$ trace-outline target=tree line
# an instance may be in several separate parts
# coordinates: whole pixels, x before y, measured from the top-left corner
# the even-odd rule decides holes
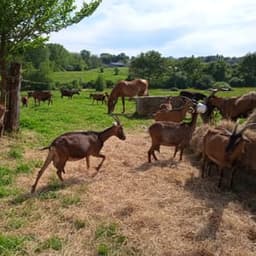
[[[133,79],[139,77],[149,79],[151,88],[162,88],[179,89],[190,88],[205,89],[218,86],[230,87],[256,86],[256,53],[249,53],[242,57],[225,57],[221,55],[194,57],[196,56],[178,58],[168,57],[163,57],[159,52],[154,50],[142,53],[135,57],[130,57],[124,53],[117,54],[103,53],[99,55],[93,54],[87,50],[83,50],[78,53],[73,53],[68,51],[61,44],[47,44],[36,48],[32,47],[26,49],[22,55],[23,67],[23,76],[25,80],[40,82],[51,82],[50,73],[57,71],[80,71],[98,68],[103,72],[104,67],[123,65],[129,67],[127,80]]]

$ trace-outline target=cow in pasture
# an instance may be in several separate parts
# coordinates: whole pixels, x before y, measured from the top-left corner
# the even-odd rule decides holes
[[[61,98],[63,98],[65,96],[71,99],[72,99],[73,95],[75,94],[79,95],[80,94],[80,90],[78,89],[69,89],[61,88],[60,90],[61,94]]]
[[[27,94],[34,98],[34,102],[36,106],[37,103],[37,101],[39,106],[41,101],[45,102],[43,101],[48,101],[48,105],[52,104],[52,93],[49,91],[34,91],[34,92]]]
[[[108,93],[92,93],[89,95],[90,99],[91,97],[93,101],[92,102],[93,105],[95,100],[97,103],[97,105],[99,101],[101,101],[103,105],[104,102],[106,105],[108,98]]]

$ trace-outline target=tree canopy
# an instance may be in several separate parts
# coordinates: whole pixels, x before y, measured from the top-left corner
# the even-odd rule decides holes
[[[1,92],[0,102],[10,108],[7,116],[6,121],[10,130],[16,129],[18,128],[19,110],[19,106],[18,102],[19,98],[20,70],[20,65],[11,67],[19,67],[15,72],[8,76],[8,69],[12,58],[14,58],[28,47],[39,45],[48,39],[48,35],[52,32],[56,32],[71,25],[80,22],[83,18],[92,14],[101,2],[101,0],[93,0],[89,3],[83,2],[82,7],[78,9],[75,4],[75,0],[6,0],[0,0],[0,58]],[[46,62],[46,65],[40,65],[42,70],[49,66]],[[9,82],[11,81],[17,81],[16,84]],[[12,76],[12,80],[8,78]],[[14,90],[16,91],[16,95],[14,94]]]

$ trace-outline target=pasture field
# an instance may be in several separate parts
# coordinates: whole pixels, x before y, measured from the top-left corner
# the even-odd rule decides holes
[[[66,83],[71,82],[74,80],[80,80],[84,82],[88,82],[92,80],[95,81],[100,74],[104,77],[105,80],[112,80],[114,83],[120,80],[125,79],[127,78],[128,72],[128,68],[126,67],[119,67],[119,74],[114,76],[114,72],[115,68],[104,68],[104,72],[102,73],[101,73],[99,68],[86,71],[76,71],[60,72],[56,72],[52,73],[51,78],[52,78],[54,82]]]
[[[152,123],[153,119],[141,118],[133,115],[135,102],[126,100],[127,114],[119,114],[121,110],[120,99],[115,111],[123,124],[127,137],[126,141],[121,141],[116,138],[109,139],[105,144],[102,151],[107,157],[99,174],[93,177],[99,159],[91,157],[91,168],[87,171],[85,160],[67,163],[64,183],[59,183],[53,166],[49,166],[39,182],[36,193],[32,196],[29,192],[38,171],[46,157],[47,152],[38,150],[49,144],[56,136],[67,131],[78,130],[102,130],[110,126],[113,120],[107,113],[106,105],[93,103],[89,96],[92,90],[83,90],[80,95],[74,95],[72,100],[65,97],[61,99],[59,91],[54,92],[53,105],[42,104],[36,107],[30,98],[29,108],[21,108],[20,133],[1,138],[0,159],[0,255],[8,256],[15,255],[36,255],[127,256],[237,256],[241,255],[256,256],[256,197],[255,192],[240,190],[232,192],[225,188],[217,189],[217,176],[201,180],[200,175],[200,159],[195,159],[191,153],[186,152],[184,161],[180,162],[170,158],[173,152],[173,148],[162,147],[158,162],[147,163],[147,151],[150,146],[150,138],[145,130]],[[176,95],[179,93],[165,90],[150,90],[150,95]],[[254,89],[245,88],[223,93],[219,95],[240,95]]]

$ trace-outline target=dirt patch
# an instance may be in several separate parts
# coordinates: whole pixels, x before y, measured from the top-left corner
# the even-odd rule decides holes
[[[162,146],[159,161],[147,164],[147,151],[150,146],[150,137],[145,133],[140,134],[127,134],[127,141],[121,141],[116,138],[112,138],[107,141],[102,151],[107,157],[99,174],[93,177],[94,169],[101,159],[91,158],[91,169],[87,171],[85,159],[78,162],[69,162],[66,167],[64,187],[55,193],[60,197],[41,201],[38,194],[13,208],[22,208],[28,205],[32,205],[32,209],[28,218],[30,223],[16,233],[33,234],[41,241],[52,235],[60,236],[65,242],[61,251],[50,255],[96,255],[97,241],[95,241],[95,232],[102,223],[116,223],[120,231],[127,239],[125,246],[137,249],[135,255],[169,255],[173,256],[190,255],[242,255],[253,256],[256,252],[255,235],[256,225],[252,217],[256,214],[245,207],[239,195],[217,188],[216,177],[201,180],[197,163],[191,164],[189,155],[185,155],[182,163],[171,158],[173,152],[172,148]],[[51,165],[38,183],[38,191],[47,188],[49,182],[55,174],[55,170]],[[18,180],[18,184],[29,191],[36,175],[37,169],[32,175],[24,176]],[[79,203],[68,206],[63,203],[63,198],[73,195],[79,198]],[[85,227],[79,230],[75,229],[73,223],[78,220],[85,222]],[[47,152],[36,152],[36,158],[44,160]],[[26,156],[33,157],[30,151]],[[116,255],[129,255],[122,253]]]

